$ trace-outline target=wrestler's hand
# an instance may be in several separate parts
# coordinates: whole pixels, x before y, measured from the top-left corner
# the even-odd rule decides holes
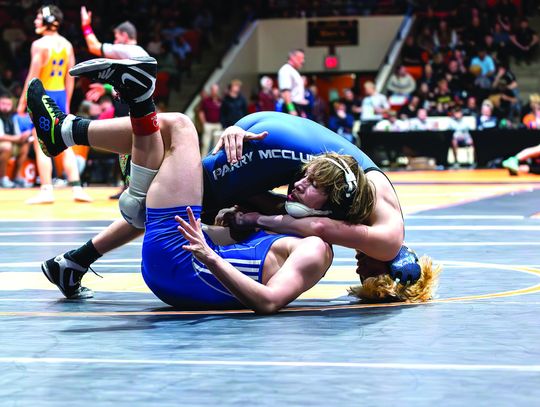
[[[93,83],[89,85],[89,89],[86,93],[85,98],[93,102],[97,102],[98,101],[100,97],[104,96],[106,92],[104,87],[103,84],[97,83]]]
[[[181,246],[183,249],[189,251],[200,261],[206,264],[207,261],[216,256],[216,253],[210,248],[205,239],[202,229],[200,219],[196,219],[190,207],[187,208],[189,223],[188,223],[179,216],[175,216],[175,220],[179,223],[178,229],[183,236],[188,240],[189,244]]]
[[[92,14],[92,12],[87,10],[85,6],[82,6],[80,11],[81,17],[81,26],[83,27],[87,26],[91,24]]]
[[[259,140],[264,139],[269,133],[266,131],[257,134],[244,130],[238,126],[231,126],[224,130],[216,145],[212,151],[212,154],[216,154],[223,146],[227,157],[227,161],[234,164],[241,159],[243,152],[243,142],[249,140]]]
[[[234,216],[232,227],[239,229],[252,229],[258,227],[258,220],[261,214],[257,212],[251,212],[247,213],[237,212]]]
[[[236,213],[240,211],[240,210],[239,206],[235,205],[235,206],[228,208],[221,209],[216,216],[214,221],[214,225],[226,227],[230,226],[234,220],[234,217]]]

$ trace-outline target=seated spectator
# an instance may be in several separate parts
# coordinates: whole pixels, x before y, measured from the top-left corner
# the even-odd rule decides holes
[[[162,52],[162,48],[163,42],[159,30],[155,30],[152,39],[147,43],[146,48],[147,52],[152,56],[156,58],[160,56]]]
[[[536,102],[531,104],[531,112],[524,116],[522,121],[524,125],[525,125],[527,129],[532,129],[536,130],[540,129],[540,102]]]
[[[275,109],[276,100],[273,91],[273,80],[268,76],[263,76],[260,80],[260,89],[258,95],[258,103],[257,101],[259,111],[274,111]]]
[[[349,142],[354,143],[354,137],[352,133],[352,129],[354,124],[354,117],[350,114],[347,113],[345,104],[341,101],[335,101],[334,104],[334,112],[330,116],[328,124],[328,128],[348,140]]]
[[[446,79],[440,79],[437,84],[437,86],[434,91],[434,100],[435,104],[432,115],[442,116],[446,116],[454,105],[455,105],[453,97],[448,86],[448,83]]]
[[[373,131],[399,132],[408,131],[409,129],[407,120],[403,120],[399,119],[397,113],[392,110],[388,112],[388,118],[380,121],[374,126]]]
[[[392,96],[399,96],[407,98],[415,91],[416,87],[416,82],[414,78],[409,74],[404,66],[400,65],[396,70],[390,77],[387,86],[388,91],[392,92]],[[400,103],[401,105],[404,103]]]
[[[479,111],[476,97],[472,96],[469,96],[466,101],[466,105],[462,108],[462,112],[464,116],[473,116],[476,118],[478,117]]]
[[[529,27],[529,21],[525,18],[520,19],[519,27],[510,36],[510,40],[513,46],[515,58],[519,61],[524,61],[529,64],[536,51],[539,40],[539,36],[534,30]]]
[[[414,94],[420,99],[419,106],[420,107],[426,109],[427,111],[431,110],[432,107],[434,102],[434,95],[429,86],[426,82],[422,82],[419,87],[417,92]]]
[[[479,47],[483,44],[485,35],[488,31],[482,23],[482,21],[479,15],[473,15],[470,25],[465,29],[464,34],[464,44],[468,53],[470,53],[475,49]]]
[[[447,69],[447,63],[444,59],[444,55],[442,53],[438,52],[434,54],[430,63],[431,67],[433,71],[433,82],[437,82],[439,79],[443,78],[445,73]],[[431,86],[435,85],[432,82]]]
[[[314,85],[309,86],[313,96],[313,108],[312,113],[314,121],[322,125],[326,126],[328,122],[328,105],[326,101],[320,96],[317,86],[313,84]]]
[[[473,139],[470,133],[471,128],[466,120],[464,119],[462,110],[458,107],[454,107],[452,115],[452,118],[449,123],[449,129],[454,131],[453,133],[452,144],[451,146],[454,157],[454,162],[456,166],[459,166],[458,156],[457,151],[458,147],[474,147]],[[471,162],[475,161],[473,156],[472,160],[468,160]]]
[[[446,79],[450,92],[454,98],[461,98],[466,87],[466,70],[465,66],[456,59],[451,59],[448,64],[448,67],[444,77]]]
[[[15,175],[19,184],[23,178],[19,176],[19,171],[28,155],[29,149],[29,144],[28,139],[31,134],[30,130],[21,133],[17,120],[14,119],[13,101],[10,94],[2,93],[0,96],[0,188],[12,188],[17,185],[7,176],[7,164],[15,151],[16,156]],[[18,145],[17,149],[13,148]]]
[[[519,99],[519,93],[518,84],[515,76],[509,68],[501,65],[498,70],[493,83],[494,93],[498,96],[499,102],[499,107],[502,117],[513,118],[520,116],[521,110],[521,103]]]
[[[485,47],[480,47],[477,51],[476,55],[471,59],[470,67],[471,71],[476,77],[475,81],[475,85],[482,89],[489,89],[491,86],[495,72],[495,64],[493,58],[487,54]]]
[[[502,28],[502,25],[498,22],[496,22],[492,31],[493,41],[496,47],[497,51],[498,61],[502,64],[507,65],[509,64],[510,42],[510,36],[508,32]]]
[[[489,100],[484,100],[481,107],[481,111],[479,116],[477,119],[477,130],[486,130],[493,129],[497,128],[498,122],[497,118],[494,116],[493,111],[494,107],[492,102]]]
[[[435,45],[433,41],[433,34],[429,25],[425,25],[421,31],[417,38],[417,44],[420,49],[425,52],[429,55],[432,55],[435,49]]]
[[[172,87],[178,90],[180,86],[182,77],[181,65],[179,57],[172,51],[172,47],[171,43],[167,42],[163,42],[161,45],[161,50],[159,55],[157,56],[158,68],[160,72],[165,72],[169,74],[169,82]]]
[[[458,44],[458,36],[456,30],[449,28],[447,21],[443,19],[439,21],[439,25],[433,34],[433,40],[435,48],[435,52],[446,52],[450,50],[454,50]]]
[[[437,130],[438,126],[436,122],[430,122],[427,120],[428,116],[427,110],[423,108],[419,109],[416,117],[409,120],[409,124],[408,126],[410,131],[420,131]]]
[[[362,101],[361,122],[373,122],[381,120],[384,114],[389,111],[390,107],[386,96],[376,91],[375,84],[370,81],[364,83],[365,98]]]
[[[417,116],[417,112],[419,108],[420,104],[420,100],[419,96],[415,95],[413,95],[409,100],[409,102],[403,106],[401,108],[398,113],[398,115],[401,120],[405,120],[405,121],[409,119]]]
[[[420,66],[424,64],[422,57],[422,50],[415,42],[415,36],[409,35],[406,39],[401,51],[401,56],[402,64],[406,66]]]
[[[352,115],[355,120],[359,120],[361,111],[361,100],[356,97],[352,89],[346,87],[343,91],[343,95],[342,102],[345,104],[347,113]]]

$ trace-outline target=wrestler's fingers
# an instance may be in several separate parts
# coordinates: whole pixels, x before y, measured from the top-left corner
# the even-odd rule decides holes
[[[235,157],[237,162],[241,159],[243,152],[243,147],[244,135],[240,134],[236,134],[235,141]]]
[[[196,231],[192,228],[190,224],[185,221],[185,220],[178,216],[175,216],[175,220],[181,225],[176,228],[181,231],[184,236],[187,237],[186,235],[192,236],[196,235]]]
[[[230,145],[230,141],[229,137],[224,137],[226,138],[223,138],[224,145],[223,147],[227,158],[227,162],[231,162],[232,157],[231,159]]]
[[[247,132],[246,135],[246,139],[255,140],[259,140],[263,139],[269,134],[268,131],[264,131],[262,132],[257,134],[255,133]]]
[[[189,221],[190,226],[196,231],[198,231],[200,225],[196,218],[195,217],[192,208],[188,206],[187,209],[187,210]]]

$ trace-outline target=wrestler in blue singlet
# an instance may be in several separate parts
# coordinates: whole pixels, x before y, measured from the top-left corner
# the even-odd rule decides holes
[[[182,249],[182,245],[190,244],[177,229],[178,224],[173,217],[177,215],[189,222],[185,206],[176,208],[147,208],[147,220],[142,251],[142,275],[147,285],[155,295],[165,302],[173,306],[185,309],[218,308],[245,308],[217,279],[211,272],[188,251]],[[272,244],[277,240],[287,236],[260,231],[251,235],[245,242],[224,246],[215,245],[207,234],[205,238],[209,246],[224,259],[245,274],[258,282],[262,282],[262,272],[265,259]],[[192,206],[195,217],[200,217],[201,206]]]
[[[289,183],[298,172],[302,165],[310,160],[315,155],[328,152],[352,155],[366,173],[373,170],[381,171],[368,156],[357,147],[342,137],[314,121],[287,114],[276,112],[257,112],[243,118],[235,124],[248,132],[258,133],[268,131],[268,136],[262,140],[254,140],[244,144],[242,161],[235,164],[229,164],[223,148],[216,155],[209,155],[203,159],[204,177],[204,200],[203,205],[205,209],[222,208],[237,203],[243,197],[249,197]]]

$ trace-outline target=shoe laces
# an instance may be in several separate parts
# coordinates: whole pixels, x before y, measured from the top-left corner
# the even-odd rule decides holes
[[[55,117],[60,117],[65,116],[65,114],[58,106],[54,101],[53,99],[48,96],[46,96],[44,100],[44,102],[47,106],[52,112]]]
[[[101,278],[103,278],[103,276],[102,276],[95,271],[91,266],[88,266],[88,269],[94,273],[96,275]],[[82,280],[82,276],[81,274],[81,278]]]

